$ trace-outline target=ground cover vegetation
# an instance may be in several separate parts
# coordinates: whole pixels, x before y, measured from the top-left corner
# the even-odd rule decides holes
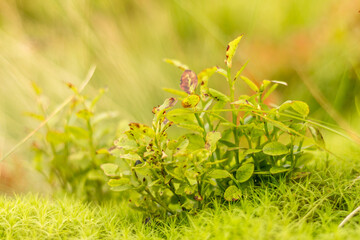
[[[360,183],[354,180],[358,175],[359,163],[353,160],[359,157],[354,149],[351,149],[353,157],[346,160],[318,158],[307,165],[307,170],[313,172],[305,178],[289,181],[284,178],[274,178],[269,182],[256,186],[250,191],[244,191],[241,200],[232,203],[216,200],[212,201],[196,214],[182,214],[176,217],[169,217],[165,219],[155,218],[148,219],[146,213],[129,208],[127,201],[112,201],[101,204],[85,203],[73,198],[52,198],[32,195],[10,197],[2,196],[0,200],[1,211],[0,226],[0,238],[5,239],[62,239],[66,238],[73,239],[201,239],[237,239],[241,238],[252,239],[357,239],[359,234],[359,216],[355,217],[342,228],[338,228],[339,223],[359,204],[358,193],[360,189]]]

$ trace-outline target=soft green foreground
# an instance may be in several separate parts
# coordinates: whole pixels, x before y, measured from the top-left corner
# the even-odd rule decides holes
[[[301,180],[286,182],[273,180],[271,184],[257,187],[253,192],[249,191],[243,200],[231,205],[221,206],[215,203],[215,207],[206,209],[195,216],[184,216],[177,219],[171,218],[161,221],[152,221],[148,224],[144,224],[144,215],[127,207],[126,202],[122,203],[111,202],[101,206],[83,203],[69,199],[51,199],[30,195],[18,197],[0,197],[0,239],[143,239],[287,239],[359,239],[360,233],[360,216],[355,216],[344,228],[339,230],[337,226],[343,219],[347,215],[360,204],[360,181],[353,181],[358,174],[355,169],[360,169],[356,161],[349,159],[345,161],[333,160],[327,163],[323,160],[311,165],[313,174],[309,177]]]

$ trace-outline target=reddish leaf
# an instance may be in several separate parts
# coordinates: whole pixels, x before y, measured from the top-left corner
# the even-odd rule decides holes
[[[198,81],[196,73],[190,70],[185,70],[182,75],[181,78],[180,85],[181,89],[182,89],[189,94],[192,94],[195,90],[197,86],[198,82]]]

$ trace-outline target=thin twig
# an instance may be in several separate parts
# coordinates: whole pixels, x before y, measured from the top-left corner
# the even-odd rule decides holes
[[[72,101],[75,96],[69,96],[65,101],[56,108],[42,123],[25,137],[19,142],[8,152],[3,156],[1,157],[0,162],[1,162],[7,158],[12,154],[22,145],[26,142],[37,132],[43,127],[56,115],[69,103]],[[81,85],[80,86],[78,90],[80,92],[84,89],[91,79],[95,71],[96,67],[96,66],[93,65],[89,70],[85,79]]]
[[[339,224],[338,228],[342,228],[350,219],[360,211],[360,206],[358,207],[352,212]]]

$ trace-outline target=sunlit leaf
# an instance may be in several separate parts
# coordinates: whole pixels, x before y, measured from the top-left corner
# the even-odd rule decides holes
[[[273,84],[275,85],[272,85],[268,91],[264,94],[262,99],[264,100],[267,99],[272,92],[275,91],[278,86],[278,84]]]
[[[291,107],[298,113],[304,117],[306,117],[309,113],[309,107],[305,102],[299,101],[293,101]]]
[[[240,75],[243,71],[247,65],[249,61],[246,61],[245,63],[236,74],[234,80],[236,80]]]
[[[232,66],[232,60],[237,48],[240,41],[243,36],[244,35],[241,35],[235,39],[228,44],[226,52],[226,59],[225,61],[228,67],[231,68]]]
[[[263,152],[268,155],[275,156],[283,155],[288,153],[288,148],[283,144],[279,142],[269,142],[271,143],[267,143],[263,148]]]
[[[189,96],[185,98],[182,102],[182,106],[185,108],[193,108],[197,106],[200,101],[200,97],[197,95],[189,95]]]
[[[206,149],[212,151],[210,152],[214,152],[215,151],[217,142],[221,139],[221,133],[219,132],[208,132],[206,136],[206,140],[205,147]]]
[[[291,169],[277,166],[273,166],[270,170],[270,173],[273,174],[277,174],[287,172]]]
[[[82,119],[86,120],[90,119],[93,115],[94,114],[90,111],[86,109],[83,109],[81,110],[76,113],[77,117]]]
[[[216,72],[225,77],[226,78],[227,78],[227,74],[226,70],[223,69],[219,67],[217,67],[217,71]]]
[[[186,65],[177,60],[173,59],[164,59],[164,61],[174,66],[175,66],[184,71],[190,68]]]
[[[246,77],[245,76],[241,76],[241,78],[253,91],[258,92],[259,92],[259,88],[257,87],[255,83]]]
[[[42,93],[42,89],[33,81],[31,81],[31,84],[34,91],[37,96],[40,96]]]
[[[224,196],[225,200],[230,201],[235,201],[240,199],[242,195],[242,193],[240,189],[239,189],[235,186],[229,186],[225,191]]]
[[[181,97],[186,97],[189,95],[184,92],[179,90],[178,90],[170,88],[162,88],[163,90],[169,93],[180,96]]]
[[[224,94],[214,89],[210,88],[209,87],[209,92],[210,96],[217,100],[217,101],[228,102],[230,101],[230,98]]]
[[[211,67],[213,68],[208,68],[203,70],[203,71],[198,74],[198,78],[200,85],[200,91],[202,99],[205,100],[209,93],[208,92],[208,79],[217,71],[217,67]]]
[[[30,112],[25,112],[24,115],[28,116],[34,119],[41,121],[41,122],[45,120],[45,117],[42,115],[37,114]]]
[[[233,176],[228,172],[228,171],[221,169],[216,169],[212,171],[208,174],[208,177],[217,179],[228,178]]]
[[[87,139],[89,136],[89,132],[84,129],[80,127],[74,126],[67,126],[65,127],[66,131],[66,132],[70,133],[74,138],[79,139]]]
[[[302,116],[305,117],[309,114],[309,107],[305,102],[299,101],[295,101],[289,100],[285,102],[279,107],[279,108],[280,111],[284,111],[290,108],[291,108],[296,112]]]
[[[254,164],[252,163],[244,163],[236,172],[236,178],[240,183],[245,182],[250,179],[253,174],[254,170]]]
[[[112,177],[120,176],[119,175],[119,166],[115,164],[109,163],[105,163],[100,166],[103,171],[104,171],[105,175]]]
[[[315,140],[315,142],[323,148],[325,147],[325,142],[323,137],[320,131],[317,127],[311,126],[308,127],[314,140]]]
[[[152,112],[155,114],[159,112],[167,110],[173,107],[177,102],[178,101],[174,98],[169,98],[165,100],[163,104],[153,108]]]

